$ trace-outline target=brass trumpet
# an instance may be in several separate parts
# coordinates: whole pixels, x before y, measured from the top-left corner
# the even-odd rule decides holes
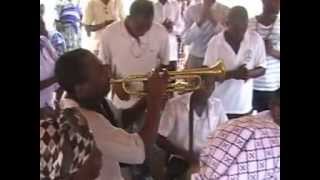
[[[177,80],[173,82],[175,83],[169,83],[167,88],[167,92],[177,92],[194,91],[200,88],[201,87],[202,79],[201,77],[202,75],[218,77],[224,77],[225,73],[225,70],[224,65],[220,59],[216,64],[208,68],[199,68],[187,69],[179,71],[168,71],[170,81]],[[124,91],[128,94],[133,95],[138,95],[142,96],[147,94],[148,93],[143,90],[132,90],[127,86],[131,83],[138,82],[142,83],[148,80],[148,76],[146,75],[131,75],[127,77],[122,79],[111,79],[110,84],[122,83],[122,87]],[[193,83],[196,82],[198,83]]]

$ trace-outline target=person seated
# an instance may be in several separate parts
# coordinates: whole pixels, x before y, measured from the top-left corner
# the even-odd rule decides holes
[[[272,179],[273,180],[280,179],[280,89],[275,94],[275,95],[271,103],[270,110],[264,111],[254,116],[247,116],[232,120],[219,127],[209,139],[208,144],[201,152],[200,159],[200,171],[192,176],[192,180],[211,180],[234,179],[249,180],[253,179],[258,180]]]
[[[198,161],[200,150],[207,142],[207,136],[216,129],[218,125],[228,120],[221,103],[218,99],[210,97],[215,88],[215,78],[211,77],[202,77],[203,79],[201,88],[198,90],[174,97],[167,102],[162,115],[159,127],[159,137],[157,142],[158,146],[167,152],[169,156],[167,164],[166,179],[184,178],[184,176],[190,167],[198,164]],[[190,139],[190,129],[193,129],[192,134]]]
[[[95,145],[94,141],[86,123],[82,116],[77,117],[79,115],[75,109],[66,109],[62,111],[57,111],[49,110],[45,112],[40,111],[40,180],[76,179],[79,180],[93,180],[98,177],[101,166],[102,157],[99,149]]]
[[[161,73],[157,70],[153,72],[151,76],[148,80],[145,87],[148,93],[146,97],[147,108],[146,119],[144,126],[138,133],[128,133],[122,129],[114,127],[101,112],[96,111],[96,107],[100,105],[109,91],[110,87],[110,81],[111,73],[109,66],[103,65],[94,54],[87,50],[82,49],[78,49],[66,53],[60,57],[56,64],[55,73],[59,83],[67,93],[66,99],[61,100],[61,109],[71,108],[76,109],[79,113],[78,117],[84,116],[87,121],[89,128],[92,132],[97,146],[101,151],[102,155],[102,169],[99,176],[101,179],[116,180],[122,179],[119,163],[136,164],[140,164],[144,162],[146,152],[153,146],[156,136],[160,117],[161,101],[167,87],[168,77],[168,72]]]

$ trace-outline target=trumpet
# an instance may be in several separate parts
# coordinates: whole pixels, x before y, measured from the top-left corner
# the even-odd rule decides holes
[[[217,77],[224,77],[225,75],[225,68],[223,63],[222,60],[218,60],[216,64],[208,68],[197,68],[187,69],[179,71],[168,71],[169,77],[169,81],[174,83],[169,83],[166,92],[180,92],[193,91],[197,90],[201,87],[202,81],[202,80],[201,76],[206,75],[204,76]],[[130,83],[134,83],[138,82],[142,83],[147,81],[149,76],[145,75],[130,75],[125,78],[121,79],[111,79],[110,83],[113,84],[121,83],[122,85],[123,90],[128,94],[133,95],[143,96],[147,94],[147,92],[143,90],[130,90],[129,85]]]

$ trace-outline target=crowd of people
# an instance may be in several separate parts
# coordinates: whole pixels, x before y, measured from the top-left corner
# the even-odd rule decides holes
[[[79,4],[71,0],[66,0],[59,3],[56,8],[58,16],[55,20],[55,30],[48,31],[43,16],[46,12],[44,4],[40,4],[40,180],[47,180],[175,180],[188,179],[197,180],[280,180],[280,0],[262,0],[263,11],[258,15],[250,19],[246,8],[241,6],[228,7],[214,0],[193,1],[187,0],[159,0],[155,2],[147,0],[135,0],[130,7],[129,15],[125,16],[123,12],[123,2],[119,0],[89,0],[85,8],[80,8]],[[219,60],[225,66],[225,76],[202,75],[200,89],[182,93],[167,93],[166,90],[171,82],[168,71],[197,68],[204,68],[214,66]],[[121,83],[111,83],[111,80],[125,78],[131,75],[146,75],[147,80],[144,84],[133,83],[129,84],[132,90],[145,89],[146,95],[134,95],[126,93]],[[90,48],[81,48],[81,34],[83,28],[90,39]],[[152,166],[160,159],[164,162],[160,165]],[[159,159],[159,150],[165,155]],[[155,173],[155,168],[161,169],[159,173]]]

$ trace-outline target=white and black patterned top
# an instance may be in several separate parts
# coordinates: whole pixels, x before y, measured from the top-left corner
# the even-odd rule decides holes
[[[193,175],[192,179],[197,180],[276,180],[280,179],[280,127],[273,122],[269,111],[268,111],[256,116],[250,116],[230,121],[223,125],[209,138],[209,142],[207,147],[203,149],[200,158],[200,172]]]
[[[65,176],[68,176],[78,171],[79,167],[80,169],[88,159],[94,146],[94,142],[93,137],[89,130],[87,125],[82,123],[87,121],[84,118],[77,110],[73,109],[65,109],[60,115],[55,117],[47,115],[40,117],[40,180],[55,180]],[[68,154],[65,154],[65,148],[70,150]]]

